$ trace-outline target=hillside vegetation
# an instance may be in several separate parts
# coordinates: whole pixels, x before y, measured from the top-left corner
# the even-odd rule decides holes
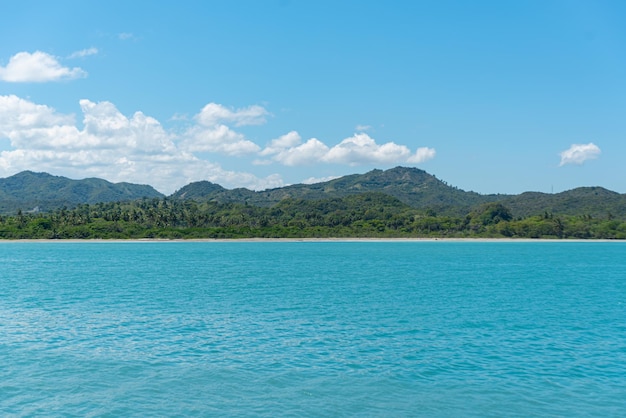
[[[24,171],[8,178],[0,179],[0,213],[15,213],[19,210],[26,211],[40,211],[45,212],[64,207],[74,207],[79,204],[131,200],[147,197],[163,197],[163,195],[150,186],[127,183],[118,183],[114,184],[102,179],[92,178],[80,180],[74,180],[45,173],[37,173],[29,171]]]
[[[202,201],[213,201],[221,203],[246,203],[257,206],[269,207],[285,199],[318,200],[332,198],[338,198],[370,192],[375,192],[387,194],[414,208],[427,208],[439,214],[466,214],[473,207],[479,204],[497,200],[500,196],[492,195],[481,195],[477,193],[464,191],[451,186],[422,170],[415,168],[396,167],[385,171],[374,170],[367,173],[350,175],[324,182],[312,184],[299,184],[256,192],[245,189],[228,190],[208,182],[191,183],[172,195],[174,199],[190,199]]]
[[[256,192],[245,189],[229,190],[209,182],[192,183],[182,188],[170,197],[174,199],[250,204],[255,206],[270,207],[285,199],[318,200],[332,198],[338,198],[370,192],[382,193],[393,197],[413,208],[425,210],[434,215],[453,216],[465,216],[478,206],[493,202],[499,202],[509,208],[514,218],[549,214],[564,215],[587,215],[596,218],[613,218],[626,220],[626,196],[600,187],[583,187],[555,194],[528,192],[517,195],[483,195],[458,189],[417,168],[397,167],[386,171],[374,170],[364,174],[349,175],[325,182],[308,185],[300,184]]]
[[[411,207],[393,197],[380,193],[367,192],[342,198],[315,200],[285,199],[270,208],[236,203],[198,202],[192,200],[146,199],[130,202],[99,203],[94,205],[81,205],[71,210],[61,209],[50,213],[28,214],[20,213],[16,216],[0,217],[0,238],[9,239],[41,238],[54,239],[162,238],[167,239],[200,238],[291,238],[370,237],[387,238],[438,237],[479,238],[483,237],[538,238],[583,238],[626,239],[626,221],[611,219],[597,219],[590,216],[555,216],[551,214],[515,219],[507,207],[497,202],[483,204],[464,216],[437,216]]]
[[[229,238],[260,237],[451,237],[576,238],[626,239],[626,196],[598,187],[586,187],[555,194],[529,192],[518,195],[482,195],[457,189],[421,170],[398,167],[387,171],[376,170],[360,175],[356,174],[313,185],[296,185],[257,192],[245,189],[229,190],[207,181],[192,183],[166,198],[150,187],[124,183],[114,184],[99,179],[71,180],[42,173],[26,172],[0,181],[1,207],[17,209],[0,217],[0,238]]]

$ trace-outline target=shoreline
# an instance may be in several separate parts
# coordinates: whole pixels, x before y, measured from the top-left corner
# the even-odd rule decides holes
[[[495,242],[504,243],[531,243],[535,242],[550,243],[571,243],[600,242],[622,242],[626,243],[626,240],[612,239],[543,239],[539,238],[535,239],[531,238],[364,238],[359,237],[355,238],[233,238],[218,239],[214,238],[180,239],[164,239],[154,238],[132,239],[0,239],[0,243],[103,243],[176,243],[193,242],[222,243],[244,242],[248,243],[279,242],[289,243],[304,242],[335,242],[339,243],[358,242],[458,242],[491,243]]]

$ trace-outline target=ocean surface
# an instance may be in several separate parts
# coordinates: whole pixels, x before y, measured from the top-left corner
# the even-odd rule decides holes
[[[273,416],[576,417],[626,417],[626,242],[421,242],[0,242],[0,416]]]

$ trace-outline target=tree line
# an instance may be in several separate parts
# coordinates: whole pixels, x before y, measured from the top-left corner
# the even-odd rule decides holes
[[[515,219],[508,208],[497,202],[481,205],[464,216],[439,215],[432,210],[415,209],[390,196],[379,193],[365,193],[346,197],[320,200],[285,199],[270,208],[236,203],[201,202],[164,198],[142,199],[138,201],[85,204],[70,209],[62,208],[49,213],[26,213],[21,211],[12,216],[0,216],[0,239],[132,239],[155,238],[163,239],[226,238],[342,238],[361,237],[384,238],[485,238],[626,239],[626,222],[612,217],[598,218],[586,214],[561,216],[550,213]]]

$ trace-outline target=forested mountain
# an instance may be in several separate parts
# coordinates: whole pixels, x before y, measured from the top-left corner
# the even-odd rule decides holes
[[[256,192],[245,189],[229,190],[208,182],[200,182],[187,185],[171,196],[175,199],[189,199],[199,201],[212,201],[220,203],[245,203],[257,206],[270,207],[285,199],[315,200],[344,197],[369,192],[383,193],[394,197],[413,208],[427,210],[430,214],[457,216],[465,215],[478,206],[491,202],[499,202],[508,207],[515,218],[547,214],[578,215],[626,219],[626,195],[607,190],[601,187],[583,187],[555,194],[528,192],[517,195],[483,195],[473,192],[467,192],[451,186],[422,170],[415,168],[396,167],[385,171],[374,170],[364,174],[349,175],[325,182],[308,185],[300,184]]]
[[[220,203],[246,203],[251,205],[268,207],[288,198],[295,199],[314,200],[338,198],[370,192],[383,193],[396,198],[411,207],[430,210],[434,213],[459,215],[468,213],[473,206],[501,199],[505,195],[483,195],[473,192],[467,192],[451,186],[422,170],[415,168],[396,167],[388,170],[373,170],[364,174],[349,175],[325,182],[312,184],[299,184],[256,192],[245,189],[228,190],[208,182],[198,182],[185,186],[170,197],[177,199],[190,199],[200,201],[214,201]]]
[[[614,218],[626,219],[626,195],[617,193],[600,187],[582,187],[554,194],[550,194],[534,192],[526,192],[519,195],[505,197],[499,201],[509,208],[515,217],[524,217],[546,213],[564,215],[585,215],[597,218]]]
[[[211,200],[212,196],[216,196],[224,193],[228,193],[228,190],[217,184],[206,181],[200,181],[198,182],[194,182],[187,185],[175,192],[171,197],[176,199],[185,200]]]
[[[183,187],[168,198],[174,201],[210,202],[224,204],[239,204],[269,208],[285,201],[314,201],[345,198],[370,193],[378,193],[394,197],[404,204],[432,216],[464,216],[488,203],[499,202],[507,208],[514,219],[536,216],[589,216],[594,218],[626,220],[626,195],[610,191],[600,187],[583,187],[555,194],[528,192],[517,195],[483,195],[458,189],[417,168],[396,167],[388,170],[373,170],[364,174],[353,174],[317,184],[299,184],[256,192],[244,188],[228,189],[207,181],[194,182]],[[19,209],[25,212],[35,209],[45,212],[64,207],[72,208],[80,204],[120,201],[130,201],[145,197],[164,197],[150,186],[125,183],[114,184],[104,180],[94,178],[78,180],[27,171],[0,180],[0,213],[13,214]]]
[[[73,207],[79,204],[131,200],[147,197],[163,197],[163,195],[150,186],[127,183],[111,183],[105,180],[94,178],[79,180],[74,180],[45,173],[37,173],[29,171],[25,171],[9,177],[0,179],[0,213],[14,213],[20,209],[24,211],[49,211],[66,206]]]
[[[273,237],[277,238],[334,237],[447,237],[578,238],[626,239],[626,196],[598,187],[584,187],[556,194],[529,192],[518,195],[482,195],[457,189],[419,169],[399,167],[385,171],[374,170],[364,174],[351,175],[312,185],[301,184],[257,192],[244,189],[229,190],[208,181],[191,183],[167,198],[149,186],[142,186],[125,183],[114,184],[98,179],[72,180],[43,173],[24,172],[0,181],[0,210],[7,214],[0,216],[0,239],[54,238],[228,238]]]

